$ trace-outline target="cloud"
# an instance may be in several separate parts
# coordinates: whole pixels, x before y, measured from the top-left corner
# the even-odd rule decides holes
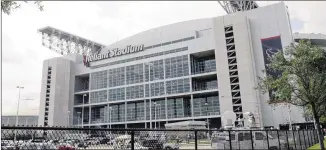
[[[37,33],[37,29],[49,25],[61,28],[64,30],[70,31],[71,30],[88,38],[91,38],[91,32],[85,32],[90,26],[94,26],[97,24],[98,18],[92,16],[92,15],[96,16],[96,10],[99,10],[98,6],[87,2],[74,3],[70,2],[65,3],[59,2],[43,2],[47,9],[43,12],[39,12],[35,6],[31,5],[24,5],[18,10],[13,13],[9,16],[3,14],[3,34],[2,32],[4,42],[3,47],[2,82],[3,91],[2,93],[3,115],[15,115],[17,108],[18,92],[15,86],[20,85],[25,87],[22,91],[21,98],[31,98],[35,100],[31,101],[21,101],[21,106],[19,111],[25,114],[37,114],[39,102],[43,60],[59,56],[61,56],[41,46],[41,36]],[[84,11],[88,9],[91,13]],[[87,17],[91,19],[82,18]],[[79,27],[82,23],[83,26]]]
[[[304,22],[303,28],[297,32],[312,33],[321,33],[326,34],[326,29],[324,26],[326,23],[326,19],[323,12],[325,12],[326,2],[324,1],[308,1],[310,2],[304,1],[287,1],[289,2],[285,2],[288,6],[291,19],[295,19]]]
[[[324,10],[326,6],[326,2],[324,1],[287,1],[283,2],[288,6],[289,15],[290,17],[293,29],[294,32],[311,33],[321,33],[326,34],[326,29],[324,26],[326,23],[326,19],[323,14]],[[257,1],[260,7],[261,6],[269,5],[274,3],[278,3],[280,1]]]
[[[42,69],[43,60],[60,56],[60,55],[41,46],[41,36],[37,33],[37,29],[47,26],[51,26],[88,39],[108,45],[122,39],[149,29],[165,25],[188,20],[220,16],[226,14],[217,1],[192,1],[188,2],[174,1],[167,2],[161,1],[154,2],[124,1],[120,2],[106,1],[78,1],[80,2],[66,1],[57,2],[53,1],[43,1],[45,11],[41,12],[32,3],[24,5],[9,16],[2,14],[3,61],[2,68],[3,73],[2,77],[3,91],[2,93],[3,115],[9,114],[14,115],[16,112],[18,93],[16,86],[21,85],[25,87],[21,94],[21,98],[31,98],[35,100],[31,101],[22,101],[20,112],[27,114],[37,114],[40,94]],[[326,20],[321,12],[324,12],[326,2],[284,2],[288,5],[291,19],[298,23],[298,27],[294,31],[309,32],[319,32],[326,33],[326,29],[322,26],[326,24]],[[276,2],[257,2],[261,6],[268,5]]]

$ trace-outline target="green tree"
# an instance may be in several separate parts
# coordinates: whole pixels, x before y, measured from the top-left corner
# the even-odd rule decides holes
[[[12,11],[17,9],[21,7],[21,3],[23,2],[28,3],[27,1],[1,1],[1,6],[2,12],[3,12],[8,15],[10,15]],[[37,5],[40,11],[43,11],[44,7],[42,4],[42,1],[35,1],[34,4]]]
[[[326,115],[324,115],[320,117],[320,122],[326,124]]]
[[[324,50],[308,41],[301,41],[297,44],[292,44],[285,49],[284,52],[280,51],[277,53],[270,59],[271,63],[266,68],[270,71],[280,73],[277,76],[267,75],[263,78],[259,78],[258,88],[263,93],[267,93],[271,91],[274,93],[271,97],[269,101],[270,104],[287,103],[306,108],[310,110],[315,120],[316,129],[317,129],[320,146],[323,150],[325,150],[323,142],[323,135],[320,126],[320,118],[324,115],[326,96],[326,55]]]
[[[312,111],[310,107],[309,107],[304,110],[304,114],[303,115],[309,118],[312,118],[313,116]],[[323,112],[322,114],[321,112],[322,116],[320,116],[320,123],[325,124],[326,124],[326,111]],[[326,106],[324,105],[323,105],[324,107]],[[324,111],[325,110],[326,110],[325,108]]]

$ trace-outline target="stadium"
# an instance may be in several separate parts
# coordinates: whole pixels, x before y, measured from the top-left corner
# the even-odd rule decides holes
[[[42,79],[38,124],[44,126],[79,126],[90,128],[163,128],[165,124],[183,121],[207,121],[209,128],[219,128],[223,126],[222,116],[225,111],[233,111],[239,119],[234,123],[238,125],[246,112],[252,112],[256,119],[256,125],[260,127],[272,126],[276,128],[281,124],[306,122],[301,109],[294,106],[281,106],[273,107],[266,103],[270,96],[255,89],[259,77],[264,77],[266,73],[262,72],[268,62],[268,57],[299,39],[311,39],[326,48],[325,35],[301,34],[297,33],[293,34],[287,8],[283,2],[263,7],[254,6],[250,10],[234,12],[223,16],[193,20],[167,25],[145,31],[129,37],[107,46],[51,27],[39,29],[43,39],[43,45],[63,55],[64,56],[45,60],[43,64]]]

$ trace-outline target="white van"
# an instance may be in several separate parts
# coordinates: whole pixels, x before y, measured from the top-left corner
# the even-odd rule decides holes
[[[260,131],[252,131],[252,136],[250,135],[250,131],[232,131],[231,134],[231,141],[232,149],[265,149],[267,148],[270,150],[278,150],[281,145],[280,149],[287,149],[287,144],[285,140],[278,140],[278,139],[266,134],[266,132]],[[230,149],[230,142],[228,132],[222,132],[224,133],[219,133],[216,137],[215,144],[216,148],[221,149]],[[269,144],[268,142],[267,144],[267,135],[269,137],[268,138]],[[279,141],[280,141],[280,145],[279,146]],[[269,147],[268,148],[268,143],[269,145]],[[252,143],[252,141],[253,142],[253,146]]]

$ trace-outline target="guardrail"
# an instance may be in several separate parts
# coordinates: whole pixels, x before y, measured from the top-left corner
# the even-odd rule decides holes
[[[28,127],[2,126],[1,135],[1,149],[57,149],[62,150],[93,149],[129,149],[133,150],[144,149],[151,149],[155,150],[164,149],[219,149],[229,149],[231,150],[240,149],[305,149],[317,143],[318,143],[317,132],[316,130],[233,130],[179,130],[157,129],[117,129],[95,128],[79,128],[57,127]]]

